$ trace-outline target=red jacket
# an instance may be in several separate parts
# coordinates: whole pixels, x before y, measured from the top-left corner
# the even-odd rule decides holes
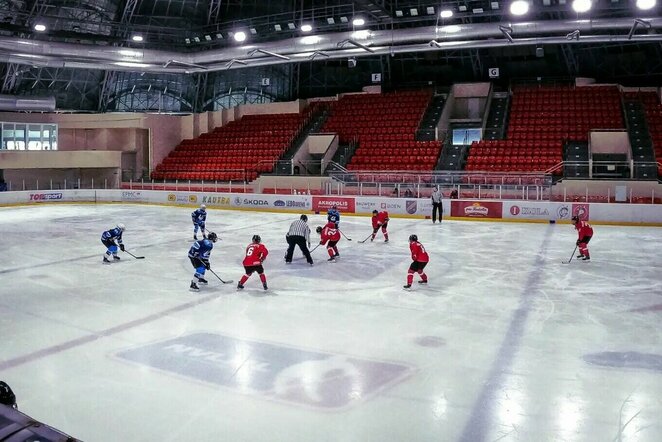
[[[320,244],[324,244],[328,241],[340,241],[340,233],[336,226],[334,222],[328,222],[324,227],[321,233],[321,239]]]
[[[259,243],[253,243],[248,245],[246,249],[246,255],[244,259],[242,264],[245,266],[256,266],[261,265],[268,255],[268,250],[263,244]]]
[[[429,262],[429,256],[425,250],[424,246],[419,242],[410,242],[410,249],[412,256],[412,260],[418,262]]]
[[[575,228],[578,232],[578,239],[581,240],[586,237],[588,236],[592,236],[593,234],[593,230],[590,224],[585,221],[581,220],[575,224]]]
[[[372,216],[372,223],[373,229],[375,229],[385,224],[389,221],[388,212],[386,211],[382,211],[377,214]]]

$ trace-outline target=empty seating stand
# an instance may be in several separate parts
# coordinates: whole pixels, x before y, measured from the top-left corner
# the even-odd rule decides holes
[[[639,98],[644,105],[649,134],[652,140],[655,156],[655,161],[660,162],[662,158],[662,105],[660,102],[660,98],[656,92],[639,92],[634,95]],[[658,165],[657,170],[658,176],[662,178],[662,166]]]
[[[344,96],[334,105],[323,131],[338,133],[341,143],[356,141],[359,145],[346,168],[352,170],[408,170],[431,171],[435,166],[441,150],[441,143],[437,141],[416,141],[416,132],[422,117],[432,97],[432,91],[410,91],[381,94],[361,94]]]
[[[621,110],[619,89],[614,86],[576,87],[539,87],[517,87],[513,92],[508,129],[506,139],[476,142],[471,145],[466,170],[499,171],[547,171],[562,162],[563,142],[570,141],[586,142],[590,131],[596,129],[623,129],[624,125]],[[562,174],[562,167],[552,171],[558,175]]]
[[[279,114],[247,115],[200,137],[183,141],[157,166],[152,174],[152,179],[163,180],[226,181],[252,181],[261,173],[272,172],[275,163],[290,145],[303,126],[309,113],[299,114]]]

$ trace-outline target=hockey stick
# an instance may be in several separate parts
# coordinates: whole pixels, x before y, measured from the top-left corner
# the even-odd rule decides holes
[[[372,233],[369,235],[364,240],[360,241],[357,242],[361,243],[365,243],[368,239],[372,237],[373,234]]]
[[[226,281],[219,277],[213,270],[209,269],[208,269],[212,274],[224,284],[234,283],[233,282],[233,280],[228,280]]]
[[[143,259],[146,257],[144,256],[137,256],[126,250],[123,251],[136,259]]]
[[[309,253],[311,256],[313,252],[318,248],[320,244],[318,243],[314,248],[309,251]],[[304,257],[306,256],[301,256],[303,257],[298,257],[293,259],[293,261],[299,261],[306,258]]]
[[[567,261],[562,261],[563,264],[569,264],[572,260],[577,249],[578,245],[576,245],[569,260]]]
[[[349,241],[352,241],[352,239],[346,236],[342,231],[338,229],[338,230],[342,235],[346,239]]]

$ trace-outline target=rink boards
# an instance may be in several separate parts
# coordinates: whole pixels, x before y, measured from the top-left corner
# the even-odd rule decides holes
[[[0,193],[0,205],[17,205],[47,203],[131,203],[196,206],[202,204],[210,208],[295,213],[324,213],[335,204],[342,214],[370,215],[373,210],[386,211],[395,217],[426,218],[431,217],[432,205],[429,198],[393,198],[338,196],[247,194],[241,193],[183,192],[140,190],[88,190],[26,191]],[[478,200],[444,200],[444,217],[474,220],[529,222],[558,222],[569,221],[574,214],[595,223],[656,226],[662,226],[662,205],[646,204],[573,203],[569,202]]]

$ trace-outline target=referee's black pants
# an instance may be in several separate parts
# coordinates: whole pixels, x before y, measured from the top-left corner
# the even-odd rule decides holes
[[[436,221],[437,215],[437,211],[439,215],[439,221],[442,222],[443,210],[443,206],[441,202],[439,203],[433,203],[432,217],[433,223]]]
[[[312,258],[308,249],[305,237],[301,236],[287,236],[288,248],[285,258],[285,262],[291,262],[295,246],[298,245],[306,259],[308,263],[312,264],[313,262]]]

